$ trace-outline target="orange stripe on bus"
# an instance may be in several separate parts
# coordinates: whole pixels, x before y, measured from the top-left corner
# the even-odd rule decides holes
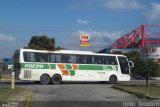
[[[78,66],[76,65],[72,65],[72,69],[75,70],[79,69],[78,68]]]
[[[65,69],[65,68],[64,64],[57,64],[60,69]]]
[[[60,70],[62,71],[62,75],[69,75],[70,74],[68,70]]]

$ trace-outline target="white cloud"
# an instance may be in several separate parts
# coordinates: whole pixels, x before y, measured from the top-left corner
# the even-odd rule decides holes
[[[81,19],[77,19],[77,23],[82,24],[88,24],[90,22],[87,20]]]
[[[105,4],[104,5],[105,8],[111,10],[136,10],[141,8],[145,6],[140,5],[136,0],[107,0]]]
[[[153,21],[158,22],[156,21],[160,22],[159,18],[160,20],[160,2],[159,4],[157,3],[152,3],[151,6],[150,10],[147,12],[145,12],[146,19],[147,18],[149,21]]]
[[[90,47],[87,47],[87,51],[88,50],[96,52],[102,49],[110,46],[116,39],[120,37],[123,31],[114,31],[110,32],[106,31],[100,31],[86,30],[88,31],[83,30],[79,30],[73,33],[62,42],[64,43],[61,43],[61,46],[67,49],[81,50],[85,48],[79,46],[80,42],[80,35],[85,34],[89,35],[91,37],[90,41],[91,45]]]
[[[15,41],[15,38],[10,36],[7,36],[3,34],[0,34],[0,41],[10,42],[11,41]]]

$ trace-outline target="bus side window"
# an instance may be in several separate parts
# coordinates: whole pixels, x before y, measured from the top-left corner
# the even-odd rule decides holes
[[[36,61],[35,56],[34,58],[35,53],[31,52],[29,54],[29,61],[31,62],[35,62]]]
[[[56,55],[56,63],[61,63],[61,56],[63,55]]]
[[[109,56],[107,57],[109,64],[113,65],[117,65],[117,61],[115,56]]]
[[[82,63],[82,56],[78,56],[78,63]]]
[[[87,63],[92,64],[92,56],[87,56]]]
[[[24,61],[28,62],[29,60],[28,54],[30,53],[25,52],[23,53],[24,59]]]
[[[103,64],[104,63],[103,58],[104,57],[98,56],[94,56],[94,63],[99,64]]]
[[[40,54],[38,53],[34,53],[34,57],[36,62],[41,62],[40,59]]]
[[[75,55],[70,55],[70,63],[77,63],[77,56]]]
[[[87,63],[86,58],[86,56],[83,56],[83,63],[86,64]]]
[[[48,54],[46,53],[42,53],[41,56],[43,60],[43,62],[49,62],[48,58]]]
[[[99,64],[100,62],[97,56],[94,56],[94,62],[95,64]]]
[[[104,60],[102,59],[105,59],[101,56],[99,56],[99,64],[104,64]]]
[[[56,55],[54,54],[50,54],[49,59],[50,59],[49,62],[55,63],[56,61]]]
[[[34,53],[32,52],[25,52],[23,53],[24,57],[24,61],[29,62],[35,62],[35,60]]]
[[[70,56],[66,54],[62,54],[64,55],[61,55],[62,61],[62,63],[70,63]]]
[[[34,53],[34,57],[36,62],[48,62],[49,61],[48,58],[48,54],[46,53]]]
[[[107,57],[104,57],[104,64],[109,64]]]

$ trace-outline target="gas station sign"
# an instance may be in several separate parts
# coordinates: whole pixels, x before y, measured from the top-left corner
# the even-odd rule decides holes
[[[81,35],[80,38],[80,46],[85,47],[91,46],[90,45],[90,36],[88,35]]]

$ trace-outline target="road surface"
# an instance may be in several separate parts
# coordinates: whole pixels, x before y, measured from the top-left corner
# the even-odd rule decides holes
[[[17,85],[19,86],[30,89],[33,91],[32,101],[124,101],[128,100],[131,101],[135,100],[139,100],[138,98],[133,95],[129,94],[125,92],[121,91],[111,88],[113,86],[109,84],[93,83],[67,83],[56,85],[44,85],[31,83],[26,85],[20,84]]]

